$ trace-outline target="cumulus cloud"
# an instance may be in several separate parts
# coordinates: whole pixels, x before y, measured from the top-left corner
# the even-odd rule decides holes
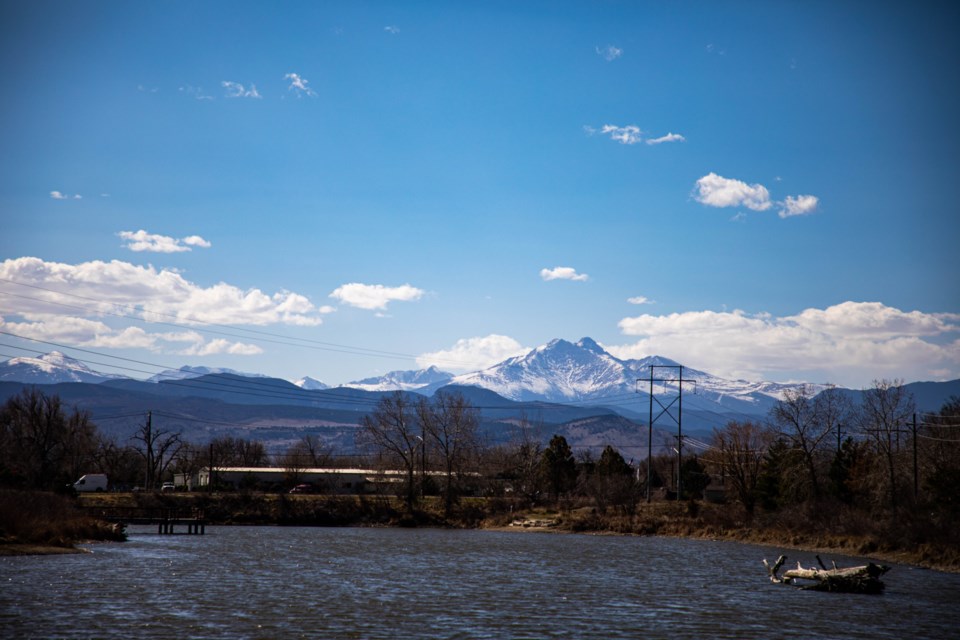
[[[417,358],[418,365],[425,368],[434,365],[444,369],[458,371],[469,371],[486,368],[509,358],[525,354],[529,349],[525,348],[517,341],[507,336],[492,334],[487,336],[467,338],[458,340],[451,348],[423,354]]]
[[[655,302],[644,296],[637,296],[626,299],[628,303],[636,305],[652,304]]]
[[[208,248],[212,246],[210,242],[197,235],[188,236],[181,239],[150,233],[144,230],[133,231],[123,231],[116,233],[119,237],[127,242],[124,246],[134,252],[146,252],[171,253],[191,251],[191,247]]]
[[[807,195],[794,196],[787,196],[781,204],[781,209],[778,214],[781,218],[785,218],[793,216],[809,214],[815,212],[819,203],[819,199],[815,196]]]
[[[105,349],[145,349],[155,353],[165,353],[181,355],[212,355],[222,353],[241,355],[250,355],[262,353],[262,349],[256,345],[219,339],[209,340],[199,333],[194,331],[176,332],[149,332],[139,327],[112,327],[101,321],[70,316],[36,315],[32,319],[18,322],[8,320],[0,315],[0,330],[30,339],[59,343],[68,343],[77,347]]]
[[[194,246],[204,248],[209,248],[213,245],[211,243],[200,236],[194,235],[185,237],[181,241],[182,243],[189,246]]]
[[[540,276],[544,281],[559,280],[586,281],[590,278],[587,274],[578,274],[574,268],[558,266],[552,269],[543,268],[540,272]]]
[[[131,264],[116,260],[109,262],[95,261],[76,264],[49,262],[32,257],[4,260],[0,265],[0,279],[42,288],[31,290],[30,299],[0,296],[0,315],[14,314],[29,319],[35,317],[62,316],[69,305],[70,314],[84,318],[99,317],[116,312],[140,315],[144,320],[193,324],[253,325],[262,326],[275,324],[313,326],[321,324],[324,310],[316,308],[305,296],[287,291],[268,294],[258,289],[244,289],[222,282],[205,288],[188,280],[175,271]]]
[[[682,142],[686,140],[684,136],[670,132],[670,133],[660,137],[646,140],[646,145],[657,145],[672,142]]]
[[[848,301],[825,309],[806,309],[796,315],[777,317],[764,313],[698,311],[660,315],[647,314],[621,319],[619,326],[624,335],[641,337],[639,342],[606,348],[621,359],[660,354],[722,376],[752,379],[781,379],[785,376],[800,376],[813,381],[828,381],[856,388],[866,386],[875,378],[900,377],[914,380],[955,378],[960,376],[960,316],[953,314],[934,314],[917,311],[906,312],[880,303]]]
[[[262,97],[258,92],[255,85],[251,84],[249,89],[245,88],[242,84],[230,81],[224,81],[221,83],[224,88],[226,97],[231,98],[250,98],[259,99]]]
[[[763,185],[757,184],[750,185],[742,181],[734,179],[727,179],[712,172],[696,181],[694,199],[704,205],[715,207],[728,207],[743,206],[755,211],[765,211],[772,206],[769,192]]]
[[[394,25],[389,25],[385,27],[384,26],[384,31],[392,35],[395,35],[400,33],[400,28]]]
[[[634,125],[629,125],[621,127],[616,125],[605,125],[599,130],[603,134],[609,135],[611,139],[623,144],[631,145],[636,144],[642,141],[642,132],[638,126]]]
[[[314,97],[317,95],[308,85],[309,81],[299,75],[299,74],[291,72],[286,74],[283,78],[290,80],[289,91],[294,91],[298,97],[302,97],[304,94],[310,97]]]
[[[224,339],[215,339],[205,342],[196,344],[179,352],[180,355],[195,356],[204,356],[225,354],[234,355],[256,355],[264,352],[261,348],[255,345],[231,342]]]
[[[819,205],[819,199],[812,195],[787,196],[782,202],[772,200],[768,189],[760,184],[749,184],[739,180],[726,178],[712,172],[697,180],[692,198],[704,205],[721,208],[742,206],[755,211],[766,211],[775,205],[779,207],[778,216],[782,218],[809,214],[815,212]],[[743,219],[737,216],[736,221]]]
[[[389,287],[382,285],[372,285],[357,283],[349,283],[338,287],[329,296],[351,306],[368,310],[386,310],[388,304],[393,301],[414,301],[419,299],[424,295],[424,291],[408,284],[395,287]]]
[[[609,62],[621,57],[623,53],[622,49],[612,45],[608,45],[604,47],[596,47],[596,53]]]

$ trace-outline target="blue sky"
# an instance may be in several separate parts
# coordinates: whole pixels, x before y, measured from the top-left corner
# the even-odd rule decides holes
[[[0,70],[4,87],[0,125],[0,355],[11,357],[57,348],[84,359],[145,369],[186,364],[229,367],[292,379],[308,375],[333,385],[383,372],[435,364],[454,373],[477,369],[556,338],[592,337],[621,358],[660,354],[722,376],[867,385],[875,378],[938,380],[960,378],[960,264],[956,196],[960,100],[954,69],[960,59],[960,12],[949,3],[721,2],[448,3],[442,2],[39,2],[5,2],[0,9]]]

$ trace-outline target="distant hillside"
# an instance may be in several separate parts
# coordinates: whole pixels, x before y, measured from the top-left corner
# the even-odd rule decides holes
[[[128,440],[150,410],[156,423],[199,443],[221,434],[263,440],[272,451],[280,451],[306,433],[318,435],[344,453],[355,451],[355,435],[361,416],[371,412],[382,397],[400,389],[414,397],[439,392],[463,394],[481,413],[482,434],[490,445],[515,439],[520,421],[534,426],[545,442],[553,433],[564,435],[575,449],[598,450],[610,443],[635,457],[646,450],[646,422],[654,408],[657,449],[670,449],[676,422],[679,364],[661,357],[619,361],[588,337],[574,344],[559,339],[480,372],[453,377],[433,367],[361,380],[353,386],[333,387],[201,367],[174,369],[146,381],[99,374],[82,363],[55,352],[38,359],[14,359],[0,365],[0,402],[29,385],[42,385],[45,393],[58,394],[66,404],[88,410],[103,431],[121,440]],[[701,439],[733,420],[763,421],[784,390],[798,385],[725,380],[687,367],[683,368],[683,434]],[[960,380],[948,382],[924,382],[907,384],[920,412],[935,412],[952,396],[960,396]],[[855,404],[860,402],[861,390],[843,390]],[[654,403],[649,396],[651,371],[654,379]],[[670,415],[660,413],[663,406],[671,407]]]

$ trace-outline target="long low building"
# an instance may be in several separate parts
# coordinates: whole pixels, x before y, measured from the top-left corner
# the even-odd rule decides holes
[[[376,492],[377,488],[402,482],[405,478],[405,472],[401,470],[385,470],[350,468],[315,468],[293,469],[277,467],[212,467],[204,467],[192,476],[185,474],[176,474],[173,481],[177,487],[195,490],[212,486],[217,487],[273,489],[304,484],[313,485],[317,490],[330,493],[359,494]],[[444,476],[443,472],[427,472],[427,476]]]

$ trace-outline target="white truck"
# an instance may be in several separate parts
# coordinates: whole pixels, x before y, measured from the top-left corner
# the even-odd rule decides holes
[[[75,491],[80,492],[100,492],[107,491],[108,487],[108,477],[104,474],[85,474],[77,481],[72,485]]]

